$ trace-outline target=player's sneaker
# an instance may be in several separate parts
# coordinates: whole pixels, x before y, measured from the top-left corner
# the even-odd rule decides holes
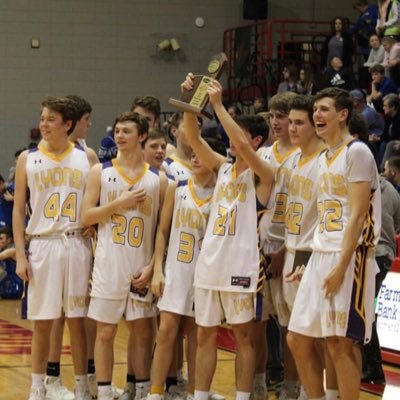
[[[60,377],[46,376],[45,382],[46,394],[46,400],[74,400],[75,396],[73,392],[70,391],[63,385]]]
[[[98,394],[98,390],[97,379],[95,374],[88,374],[88,382],[89,392],[92,398],[93,399],[97,399]]]
[[[262,384],[255,384],[253,388],[252,396],[251,396],[253,400],[267,400],[268,398],[268,392],[267,387],[265,383],[260,383]]]
[[[168,400],[185,400],[186,398],[186,396],[184,392],[183,394],[181,388],[175,385],[171,385],[173,386],[170,386],[167,392],[165,398]]]
[[[219,394],[215,393],[210,392],[212,393],[209,394],[209,400],[225,400],[225,397]]]
[[[297,395],[298,397],[297,389],[295,392],[294,390],[290,391],[285,385],[282,385],[278,399],[279,400],[297,400]]]
[[[81,392],[75,392],[75,400],[92,400],[92,396],[90,394],[89,389],[85,390],[87,391]]]
[[[112,385],[111,387],[113,395],[113,399],[115,400],[116,399],[120,399],[120,398],[124,391],[122,389],[115,387],[117,386]]]
[[[135,400],[139,400],[146,399],[148,394],[149,394],[149,387],[146,387],[146,388],[141,385],[136,384],[136,393],[134,399]]]
[[[46,400],[46,395],[45,388],[43,387],[31,387],[29,396],[28,400]]]
[[[155,393],[151,394],[149,392],[146,398],[146,400],[164,400],[164,395],[159,394]]]
[[[135,384],[131,382],[127,382],[126,386],[123,391],[123,392],[119,398],[119,400],[133,400],[135,399],[136,389]]]
[[[194,394],[188,393],[187,392],[186,400],[194,400]]]

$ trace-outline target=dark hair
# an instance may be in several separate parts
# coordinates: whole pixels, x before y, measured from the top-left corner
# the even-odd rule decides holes
[[[375,73],[379,73],[383,75],[385,71],[384,67],[382,65],[378,64],[373,66],[372,66],[369,71],[370,71],[370,74]]]
[[[235,121],[241,128],[250,133],[251,137],[254,138],[258,136],[262,136],[262,142],[261,140],[260,145],[264,143],[268,139],[269,129],[268,124],[264,118],[258,115],[241,115],[234,118]]]
[[[2,183],[6,182],[5,181],[4,177],[0,174],[0,182]]]
[[[138,133],[139,135],[144,134],[148,134],[149,127],[146,118],[138,113],[134,112],[124,112],[118,116],[115,121],[115,125],[114,126],[121,122],[132,122],[136,124]]]
[[[0,230],[0,235],[3,234],[4,234],[9,238],[13,238],[13,236],[12,229],[9,227],[1,227]]]
[[[177,112],[176,112],[171,116],[169,120],[169,124],[170,128],[173,127],[178,128],[180,124],[183,120],[183,113],[179,111]]]
[[[14,158],[18,158],[21,153],[27,149],[25,148],[20,148],[22,149],[18,149],[14,154]]]
[[[283,92],[275,95],[270,99],[269,104],[269,109],[276,110],[284,114],[288,115],[290,110],[290,106],[291,102],[296,95],[295,93],[291,92]]]
[[[384,102],[387,101],[388,106],[391,107],[398,109],[400,106],[400,100],[397,94],[393,93],[390,93],[385,96],[384,96],[383,100]]]
[[[366,144],[368,144],[369,133],[368,126],[363,116],[359,112],[353,111],[350,118],[349,123],[349,131],[351,135],[357,135],[359,140],[365,143]]]
[[[353,102],[349,92],[343,89],[335,88],[326,88],[317,93],[314,100],[314,103],[319,100],[326,97],[334,99],[335,110],[340,111],[347,108],[348,114],[346,121],[348,125],[353,109]]]
[[[66,97],[74,102],[74,104],[77,110],[77,117],[78,121],[82,118],[84,114],[89,113],[89,115],[92,111],[92,108],[89,102],[87,101],[82,97],[78,95],[67,95]]]
[[[399,171],[400,171],[400,156],[391,156],[387,161],[388,165],[395,168]]]
[[[340,20],[342,24],[342,28],[341,33],[342,33],[346,32],[348,23],[347,19],[344,19],[346,18],[340,16],[336,16],[332,21],[332,32],[334,33],[336,32],[335,25],[336,21],[339,20]]]
[[[204,139],[214,152],[216,152],[224,156],[226,156],[227,155],[226,146],[224,142],[215,138],[211,137],[205,137]]]
[[[168,142],[167,137],[165,133],[162,129],[158,128],[150,128],[146,140],[142,143],[144,144],[149,140],[164,139],[167,144]]]
[[[285,68],[286,68],[289,74],[289,78],[296,79],[296,81],[299,77],[299,71],[296,65],[292,64],[289,64],[284,67]]]
[[[68,131],[68,135],[72,133],[76,125],[78,119],[77,114],[77,110],[74,102],[66,97],[60,97],[48,96],[42,101],[41,106],[41,112],[45,108],[47,108],[62,115],[62,119],[64,123],[71,121],[72,123],[70,128]]]
[[[297,110],[306,112],[308,116],[310,122],[314,125],[313,119],[313,115],[314,97],[309,95],[298,95],[292,99],[290,106],[290,110]]]
[[[136,107],[141,107],[155,116],[155,118],[159,118],[160,116],[161,111],[160,102],[158,98],[151,96],[149,96],[145,95],[147,96],[136,97],[133,101],[131,108],[131,112],[132,110],[133,112]]]

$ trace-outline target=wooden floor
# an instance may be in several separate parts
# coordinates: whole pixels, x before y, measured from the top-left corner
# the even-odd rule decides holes
[[[31,323],[20,319],[20,302],[5,300],[0,300],[0,400],[8,400],[15,399],[22,400],[27,399],[30,383],[30,347]],[[214,378],[212,390],[224,396],[229,400],[234,399],[234,354],[219,350],[218,355],[218,361],[216,374]],[[115,344],[115,364],[113,381],[115,385],[122,388],[125,382],[126,370],[126,354],[127,330],[124,323],[121,322]],[[66,332],[64,351],[62,359],[62,376],[65,386],[73,388],[73,380],[72,365],[69,347],[68,333]],[[387,385],[382,399],[389,400],[400,400],[400,387]],[[382,398],[378,396],[363,392],[360,398],[364,400]],[[271,393],[269,399],[276,399]]]

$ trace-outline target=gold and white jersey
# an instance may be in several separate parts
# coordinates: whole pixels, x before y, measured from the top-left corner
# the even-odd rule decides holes
[[[288,194],[288,200],[285,219],[286,232],[285,241],[285,245],[288,250],[298,250],[311,251],[311,247],[315,228],[318,220],[317,205],[317,180],[319,156],[325,148],[323,145],[313,154],[305,158],[301,153],[297,153],[293,159],[293,167],[289,183]]]
[[[30,235],[41,235],[60,234],[82,228],[79,216],[88,173],[90,168],[86,153],[80,146],[70,143],[66,151],[58,156],[49,152],[40,145],[37,149],[33,149],[29,151],[26,164],[27,182],[30,193],[29,201],[32,212],[26,231]]]
[[[159,207],[160,189],[160,178],[157,170],[146,163],[141,173],[133,179],[125,175],[115,159],[103,164],[101,175],[101,182],[100,205],[106,204],[118,197],[123,190],[133,190],[141,188],[147,193],[144,201],[133,208],[121,211],[113,215],[105,221],[99,224],[93,275],[93,282],[91,296],[110,299],[123,299],[130,289],[131,280],[139,275],[144,267],[150,263],[153,253],[156,227]]]
[[[292,170],[293,159],[299,152],[298,148],[292,148],[283,155],[278,152],[278,141],[268,148],[263,148],[259,153],[260,157],[270,163],[274,171],[274,184],[267,207],[267,210],[263,216],[260,223],[260,239],[262,244],[266,241],[270,242],[277,241],[283,242],[285,237],[285,219],[288,197],[288,191],[290,178]]]
[[[195,270],[195,286],[200,288],[233,292],[256,292],[260,265],[257,227],[258,223],[256,191],[253,172],[248,168],[237,177],[235,164],[225,163],[219,169],[216,186],[214,192],[209,220],[202,247]]]
[[[349,197],[349,184],[356,182],[371,182],[371,196],[364,200],[369,203],[369,207],[362,231],[358,241],[358,245],[369,247],[375,247],[380,236],[381,222],[381,198],[378,174],[375,161],[371,152],[365,144],[355,140],[344,144],[331,155],[326,151],[319,157],[318,174],[318,224],[314,233],[313,249],[322,252],[341,252],[343,235],[349,221],[351,208]]]
[[[164,161],[162,165],[163,170],[167,173],[168,178],[172,178],[176,181],[183,181],[188,180],[192,173],[190,163],[186,162],[175,156],[170,156],[172,157],[167,157]]]

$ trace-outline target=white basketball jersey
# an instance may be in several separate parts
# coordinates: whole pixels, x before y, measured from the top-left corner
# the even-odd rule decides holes
[[[196,265],[195,278],[195,286],[201,288],[234,292],[256,292],[260,264],[258,243],[257,220],[257,205],[256,192],[253,173],[249,168],[237,176],[235,164],[224,163],[219,169],[216,186],[214,192],[209,220],[201,251]]]
[[[130,288],[130,281],[139,275],[143,268],[150,263],[153,253],[156,226],[159,206],[160,188],[160,178],[156,169],[146,164],[142,171],[136,178],[132,179],[125,175],[115,159],[103,164],[103,169],[101,175],[101,184],[100,205],[106,204],[118,197],[122,190],[142,188],[147,195],[145,200],[134,208],[125,210],[112,215],[107,221],[99,224],[98,231],[98,239],[95,254],[95,260],[93,274],[93,284],[91,296],[112,299],[123,299]]]
[[[194,179],[190,178],[186,181],[180,181],[175,192],[175,199],[174,212],[169,241],[168,252],[165,269],[166,271],[166,280],[171,279],[175,280],[188,279],[193,283],[195,265],[200,251],[210,212],[211,206],[211,201],[214,188],[205,188],[195,187],[193,180]]]
[[[293,160],[293,168],[290,180],[288,194],[288,201],[285,220],[286,231],[285,242],[286,248],[290,250],[301,250],[310,251],[312,243],[314,231],[318,221],[317,204],[317,185],[318,163],[319,156],[323,151],[325,147],[321,146],[315,153],[307,157],[303,157],[302,153],[297,153]]]
[[[163,163],[162,166],[168,177],[172,177],[176,181],[184,181],[189,179],[192,174],[191,167],[189,163],[182,160],[175,156],[171,156],[166,158]]]
[[[367,181],[371,182],[371,194],[370,199],[365,199],[370,205],[358,243],[360,245],[374,248],[380,236],[381,220],[381,195],[379,185],[379,178],[375,161],[371,152],[365,144],[357,141],[352,141],[343,145],[328,158],[328,151],[324,152],[319,158],[318,173],[318,224],[314,233],[313,249],[318,251],[331,252],[341,251],[344,231],[349,221],[351,208],[348,191],[350,182]],[[357,166],[357,174],[351,178],[350,173],[354,174],[354,166]]]
[[[285,218],[288,196],[288,190],[290,177],[292,169],[293,159],[299,152],[298,148],[292,148],[284,154],[278,153],[278,142],[276,141],[272,146],[259,152],[260,156],[265,160],[269,161],[274,171],[274,186],[272,190],[266,211],[260,222],[260,234],[261,244],[265,241],[279,241],[283,242],[285,237]]]
[[[70,143],[68,148],[63,154],[55,155],[49,152],[41,146],[29,151],[26,164],[27,182],[30,192],[30,197],[29,201],[32,212],[26,231],[30,235],[40,235],[64,233],[69,231],[83,228],[79,218],[83,195],[90,166],[85,151],[79,146]]]

